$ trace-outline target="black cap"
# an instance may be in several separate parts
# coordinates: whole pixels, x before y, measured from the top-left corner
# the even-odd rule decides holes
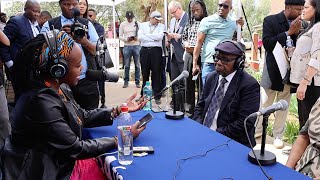
[[[133,18],[134,16],[133,12],[131,11],[126,11],[126,13],[125,17],[129,18]]]
[[[306,0],[285,0],[285,5],[304,5],[305,1]]]
[[[219,43],[215,48],[215,52],[216,51],[222,52],[228,54],[236,55],[240,56],[243,55],[244,51],[243,45],[238,42],[229,40],[228,41],[224,41]]]

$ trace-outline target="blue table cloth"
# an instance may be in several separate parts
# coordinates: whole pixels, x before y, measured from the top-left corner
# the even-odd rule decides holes
[[[250,149],[245,146],[202,125],[188,118],[180,120],[167,120],[164,113],[153,113],[154,118],[147,126],[147,127],[134,142],[134,146],[153,146],[155,150],[154,154],[150,154],[143,157],[134,157],[133,163],[128,166],[123,166],[118,163],[117,159],[117,154],[102,156],[98,158],[101,167],[109,179],[156,180],[167,180],[175,178],[178,180],[190,180],[237,179],[254,180],[266,178],[258,166],[250,163],[247,158]],[[267,174],[276,180],[279,179],[310,179],[307,177],[279,163],[276,164],[263,167]],[[115,121],[113,126],[84,129],[83,134],[84,138],[94,138],[115,136],[117,132],[116,129],[117,122]],[[131,113],[134,122],[138,120],[149,112],[146,111]],[[216,148],[203,156],[198,156],[185,161],[181,159],[203,154],[212,148]],[[178,166],[178,160],[180,165],[179,171]]]

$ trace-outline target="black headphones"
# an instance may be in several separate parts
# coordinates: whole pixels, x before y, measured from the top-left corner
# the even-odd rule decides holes
[[[222,43],[229,42],[233,44],[234,46],[242,52],[242,55],[238,58],[235,60],[234,66],[234,70],[244,69],[245,61],[246,57],[245,55],[245,51],[243,47],[241,47],[240,43],[236,41],[230,40],[226,40],[219,43]]]
[[[68,67],[67,62],[63,57],[62,60],[59,56],[58,51],[57,36],[58,30],[54,30],[43,33],[43,34],[50,51],[50,55],[48,58],[48,63],[46,67],[46,72],[48,72],[52,77],[56,78],[60,78],[66,75],[67,73]]]

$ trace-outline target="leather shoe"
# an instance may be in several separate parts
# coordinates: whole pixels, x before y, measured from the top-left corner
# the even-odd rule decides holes
[[[160,99],[156,99],[155,102],[158,106],[159,105],[161,104],[161,100]]]
[[[127,88],[128,86],[128,84],[126,82],[123,86],[123,88]]]
[[[141,85],[140,84],[136,84],[136,88],[141,88]]]

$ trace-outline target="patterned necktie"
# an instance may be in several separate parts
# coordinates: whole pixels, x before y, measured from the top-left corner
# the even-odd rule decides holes
[[[210,128],[213,122],[213,120],[217,111],[220,107],[224,97],[224,91],[225,83],[228,82],[225,78],[223,78],[220,80],[220,84],[216,92],[213,96],[211,100],[211,102],[208,108],[207,115],[205,118],[204,125]]]

